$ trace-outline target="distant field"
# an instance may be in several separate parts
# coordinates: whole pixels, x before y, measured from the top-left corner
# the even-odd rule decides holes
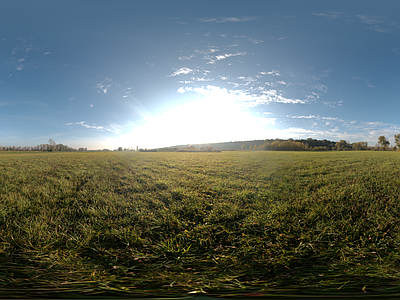
[[[400,152],[255,152],[187,153],[137,153],[133,152],[91,153],[20,153],[0,152],[0,293],[23,295],[27,289],[39,296],[53,292],[58,296],[68,292],[90,295],[105,293],[143,295],[200,293],[236,295],[249,292],[272,293],[306,293],[311,292],[335,294],[392,293],[400,293]]]

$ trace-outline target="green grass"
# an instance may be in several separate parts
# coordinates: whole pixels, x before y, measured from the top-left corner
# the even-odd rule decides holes
[[[0,292],[18,296],[29,290],[32,295],[114,295],[177,295],[206,292],[210,295],[237,295],[251,292],[272,293],[386,294],[400,292],[400,154],[396,152],[246,152],[200,153],[18,153],[0,152],[0,271]]]

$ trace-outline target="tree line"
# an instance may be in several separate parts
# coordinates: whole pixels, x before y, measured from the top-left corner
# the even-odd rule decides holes
[[[240,150],[244,151],[251,150],[255,151],[259,150],[280,151],[349,151],[353,150],[356,151],[364,150],[377,151],[393,151],[400,150],[400,133],[394,135],[395,142],[393,147],[383,134],[378,139],[378,143],[374,146],[368,146],[368,142],[358,142],[350,143],[344,140],[336,142],[327,140],[319,140],[310,138],[306,139],[279,139],[259,140],[239,142],[230,142],[206,144],[174,146],[156,149],[140,149],[137,151],[146,152],[153,152],[157,151],[162,152],[205,152],[234,151]],[[60,143],[56,144],[51,138],[47,144],[40,144],[36,146],[27,146],[23,147],[17,146],[0,146],[0,151],[57,151],[64,152],[87,151],[87,148],[73,148]],[[129,148],[124,150],[134,150]],[[120,146],[119,151],[123,150]]]
[[[78,148],[78,149],[67,146],[60,143],[58,144],[55,143],[54,140],[50,139],[48,144],[41,144],[34,146],[23,146],[25,147],[17,146],[1,146],[0,144],[0,151],[49,151],[47,152],[53,151],[66,152],[83,151],[87,151],[87,148]]]
[[[394,135],[395,140],[395,144],[392,148],[389,142],[384,135],[378,137],[378,143],[374,146],[368,146],[368,142],[358,142],[350,143],[344,140],[340,140],[339,142],[335,142],[324,140],[318,140],[309,138],[306,140],[296,140],[290,139],[286,140],[278,139],[267,141],[260,145],[250,145],[248,146],[242,143],[241,150],[259,150],[282,151],[328,151],[326,150],[335,151],[358,151],[362,150],[379,151],[400,150],[400,134]]]

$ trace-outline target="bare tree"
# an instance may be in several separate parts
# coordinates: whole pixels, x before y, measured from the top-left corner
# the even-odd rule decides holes
[[[49,140],[49,147],[50,149],[48,150],[53,151],[55,150],[55,146],[56,144],[54,140],[50,139]]]

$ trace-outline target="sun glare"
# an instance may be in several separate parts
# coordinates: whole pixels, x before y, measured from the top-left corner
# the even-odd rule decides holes
[[[227,93],[221,93],[221,89],[208,90],[201,99],[197,99],[185,105],[171,109],[163,114],[147,119],[144,125],[133,130],[129,137],[125,136],[121,136],[121,140],[133,142],[141,148],[153,148],[170,146],[184,144],[193,144],[208,143],[254,139],[261,139],[265,137],[274,121],[274,118],[256,117],[252,116],[248,111]]]

